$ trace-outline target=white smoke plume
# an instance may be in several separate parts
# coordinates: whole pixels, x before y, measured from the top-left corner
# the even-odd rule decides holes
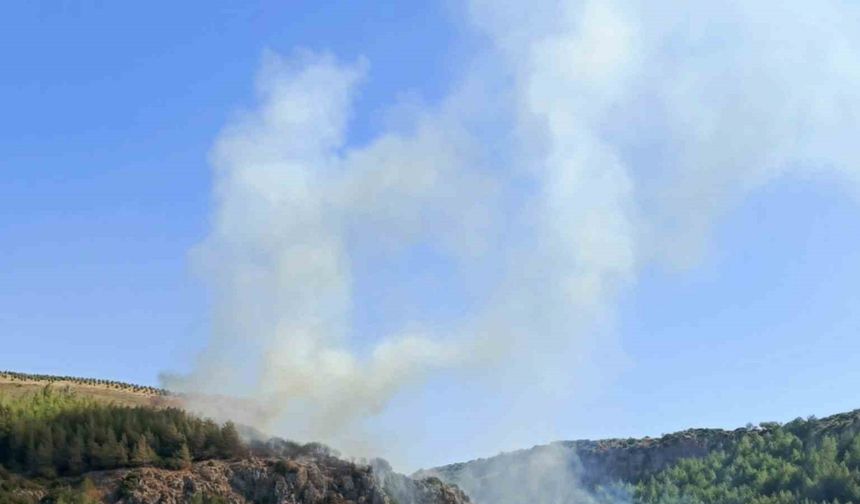
[[[481,504],[519,504],[523,503],[544,504],[574,503],[579,504],[623,504],[632,502],[632,493],[626,485],[612,482],[599,485],[590,485],[584,481],[589,476],[574,448],[560,443],[554,443],[508,453],[503,453],[488,459],[474,460],[464,466],[457,467],[453,473],[445,474],[445,468],[420,472],[413,477],[420,478],[435,476],[445,481],[450,480],[467,493],[472,501]]]
[[[711,225],[745,195],[780,175],[840,177],[860,189],[855,141],[860,135],[860,31],[855,28],[859,7],[850,1],[696,2],[613,0],[471,1],[465,14],[483,41],[475,51],[474,64],[442,102],[413,108],[405,123],[385,129],[364,146],[348,141],[353,102],[371,68],[367,61],[344,62],[331,55],[303,51],[286,57],[268,53],[258,80],[258,106],[236,118],[224,130],[213,150],[216,208],[209,237],[193,254],[213,294],[213,335],[191,374],[170,385],[185,390],[239,396],[255,406],[242,408],[248,421],[293,438],[356,446],[362,424],[384,410],[393,398],[447,369],[512,369],[513,377],[498,394],[519,394],[570,380],[565,358],[585,350],[596,323],[611,324],[615,302],[643,265],[654,261],[683,266],[694,264],[706,248]],[[465,315],[431,323],[419,319],[380,334],[356,336],[355,317],[366,301],[356,296],[356,273],[372,259],[384,262],[422,248],[429,248],[457,272],[456,287],[469,292]]]

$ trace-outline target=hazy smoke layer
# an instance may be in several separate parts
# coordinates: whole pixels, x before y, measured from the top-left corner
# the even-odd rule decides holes
[[[753,189],[783,174],[822,174],[860,183],[855,144],[860,131],[860,35],[857,4],[845,1],[797,2],[552,1],[506,2],[474,0],[469,4],[468,17],[487,42],[474,56],[475,64],[441,103],[407,108],[406,119],[359,147],[348,142],[351,107],[369,67],[365,62],[343,62],[327,54],[268,55],[258,80],[259,105],[227,125],[213,150],[217,202],[210,235],[195,253],[195,260],[211,283],[214,307],[213,339],[192,374],[171,385],[187,390],[237,395],[250,402],[230,414],[296,438],[345,444],[360,438],[354,429],[384,409],[394,396],[442,369],[503,366],[519,377],[509,395],[570,379],[562,358],[583,348],[594,323],[611,321],[614,300],[647,261],[692,264],[703,251],[713,220]],[[365,268],[429,251],[453,271],[449,288],[464,293],[464,315],[403,322],[395,311],[380,334],[359,334],[355,321],[368,302],[355,294]]]
[[[561,444],[550,444],[498,455],[491,458],[472,461],[463,467],[457,467],[454,473],[445,474],[435,470],[423,471],[413,475],[418,478],[434,476],[457,485],[469,495],[472,501],[481,504],[564,504],[568,503],[583,504],[622,504],[632,502],[631,491],[621,484],[592,485],[593,489],[587,490],[588,485],[583,483],[587,475],[587,468],[583,467],[575,450]]]

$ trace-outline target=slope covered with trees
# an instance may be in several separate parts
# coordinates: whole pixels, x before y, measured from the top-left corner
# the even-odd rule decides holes
[[[709,429],[692,429],[655,438],[560,442],[483,459],[422,471],[420,475],[435,475],[448,482],[458,484],[478,502],[512,503],[526,501],[538,504],[545,502],[567,502],[607,504],[860,504],[860,410],[819,419],[798,419],[783,425],[773,422],[731,430]],[[546,498],[531,499],[531,488],[568,487],[564,491],[555,490]]]
[[[461,486],[477,501],[504,504],[510,502],[572,502],[610,504],[860,504],[860,410],[819,419],[798,419],[783,425],[773,422],[734,430],[692,429],[655,438],[562,442],[487,459],[437,468],[419,476],[432,475]],[[315,460],[313,467],[329,467],[318,461],[338,460],[329,448],[315,443],[303,445],[279,439],[243,443],[235,425],[199,418],[181,409],[116,403],[49,384],[27,394],[0,394],[0,503],[32,503],[50,495],[53,502],[85,502],[94,490],[88,478],[92,471],[189,469],[197,461],[237,461],[227,472],[257,471],[253,457],[263,457],[273,486],[279,476],[291,481],[291,466],[277,460]],[[58,490],[44,493],[53,484]]]
[[[39,393],[16,397],[0,397],[0,465],[15,473],[46,478],[78,475],[88,471],[148,465],[169,468],[187,467],[192,461],[213,458],[231,458],[243,455],[245,449],[233,424],[219,425],[212,421],[198,418],[176,408],[159,409],[110,404],[66,391],[56,391],[47,385]]]
[[[355,502],[381,504],[465,504],[469,501],[460,490],[433,479],[417,481],[395,473],[383,463],[361,464],[339,458],[334,451],[318,443],[298,444],[280,438],[243,442],[235,425],[200,418],[178,408],[146,406],[125,402],[111,402],[67,388],[65,380],[42,380],[43,387],[25,393],[0,389],[0,504],[77,504],[179,502],[221,504],[226,502],[320,504]]]
[[[726,504],[860,503],[860,417],[855,413],[833,417],[820,421],[799,419],[782,426],[777,424],[765,424],[757,429],[745,429],[729,447],[713,452],[702,458],[686,458],[667,468],[638,482],[635,488],[636,501],[649,504],[665,503]]]

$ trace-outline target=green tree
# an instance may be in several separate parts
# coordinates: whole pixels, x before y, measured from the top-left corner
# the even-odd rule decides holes
[[[56,476],[56,472],[53,461],[54,457],[54,451],[52,438],[48,436],[38,443],[33,455],[31,471],[35,474],[44,477],[51,478]]]
[[[145,435],[140,435],[132,450],[129,462],[134,466],[145,466],[154,463],[156,459],[156,455],[150,446]]]
[[[170,457],[169,462],[169,467],[173,469],[187,469],[191,467],[192,463],[192,456],[187,444],[183,442],[180,447],[179,450]]]
[[[80,432],[78,432],[73,436],[71,438],[66,453],[66,464],[67,472],[71,474],[79,474],[85,471],[86,467],[84,459],[84,443],[83,438]]]
[[[239,456],[244,452],[242,440],[234,423],[227,421],[220,431],[221,444],[220,445],[221,449],[219,455],[225,458],[230,458]]]
[[[860,435],[854,435],[850,442],[850,443],[845,452],[843,459],[844,463],[850,470],[855,471],[860,470]]]

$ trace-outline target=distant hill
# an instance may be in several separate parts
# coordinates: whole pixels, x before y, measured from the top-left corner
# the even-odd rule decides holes
[[[0,394],[10,397],[20,396],[32,393],[49,385],[56,390],[65,389],[100,401],[109,402],[132,406],[179,406],[178,398],[166,390],[155,387],[137,385],[118,381],[101,379],[24,373],[9,371],[0,371]]]
[[[491,457],[420,471],[413,477],[434,476],[463,488],[476,502],[502,504],[525,502],[536,504],[548,503],[731,504],[803,504],[860,503],[860,409],[819,419],[812,417],[783,424],[772,422],[732,430],[712,429],[692,429],[654,438],[563,441]]]

